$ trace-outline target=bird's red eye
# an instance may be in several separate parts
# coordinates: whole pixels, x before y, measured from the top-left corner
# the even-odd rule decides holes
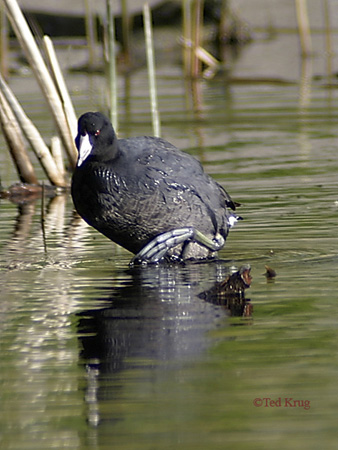
[[[96,136],[98,136],[99,135],[101,130],[96,130],[95,135]]]

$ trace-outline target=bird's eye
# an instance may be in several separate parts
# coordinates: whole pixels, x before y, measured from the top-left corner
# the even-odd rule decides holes
[[[96,136],[98,136],[99,135],[101,130],[96,130],[95,135]]]

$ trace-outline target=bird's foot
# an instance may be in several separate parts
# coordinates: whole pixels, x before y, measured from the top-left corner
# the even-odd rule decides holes
[[[131,266],[138,264],[158,263],[163,258],[167,255],[168,251],[178,245],[191,241],[195,242],[205,247],[211,251],[218,251],[224,246],[225,240],[219,233],[213,240],[207,237],[193,227],[185,227],[187,228],[175,229],[157,236],[152,240],[133,257],[130,263]]]

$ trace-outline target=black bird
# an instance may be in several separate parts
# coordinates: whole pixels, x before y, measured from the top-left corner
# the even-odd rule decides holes
[[[76,167],[72,179],[71,192],[76,210],[85,221],[107,237],[136,255],[131,262],[157,262],[163,258],[174,260],[199,259],[211,258],[224,246],[229,230],[239,218],[227,208],[234,210],[236,206],[226,191],[205,172],[199,162],[191,156],[181,151],[164,139],[144,136],[125,139],[118,139],[110,122],[104,115],[98,112],[87,112],[80,117],[78,123],[78,132],[75,142],[79,153]]]

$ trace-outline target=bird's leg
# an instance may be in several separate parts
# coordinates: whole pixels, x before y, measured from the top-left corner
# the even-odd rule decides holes
[[[221,249],[225,242],[224,238],[218,234],[213,240],[207,237],[193,227],[187,227],[185,228],[175,229],[157,236],[138,252],[132,259],[130,263],[132,266],[136,263],[156,263],[167,254],[168,251],[176,246],[185,242],[192,241],[196,242],[212,251],[217,251]]]

